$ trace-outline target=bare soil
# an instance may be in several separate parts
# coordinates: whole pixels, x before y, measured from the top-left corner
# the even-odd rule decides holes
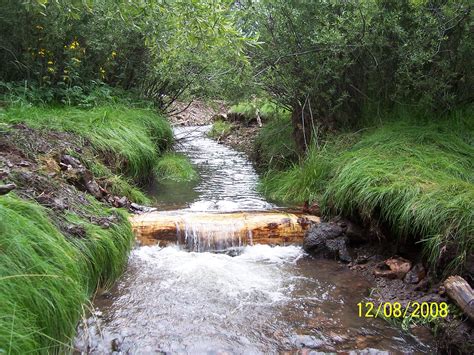
[[[170,114],[168,116],[170,122],[174,125],[190,126],[201,125],[207,125],[212,124],[215,115],[222,115],[226,113],[228,108],[223,101],[217,101],[207,102],[200,100],[194,100],[190,102],[183,102],[177,101],[172,105]]]
[[[108,216],[98,216],[90,211],[87,207],[91,206],[91,197],[96,199],[106,207],[131,207],[131,202],[124,197],[114,196],[107,191],[107,183],[94,178],[81,162],[96,158],[89,144],[73,134],[68,133],[34,129],[22,124],[16,124],[8,127],[0,132],[0,186],[12,182],[17,186],[12,192],[25,199],[34,200],[48,209],[48,213],[57,227],[61,230],[64,235],[74,237],[85,237],[85,232],[81,226],[73,224],[67,221],[66,214],[73,214],[103,228],[109,228],[111,224],[118,221],[118,216],[113,213]],[[67,164],[68,158],[74,167]],[[81,158],[73,158],[71,154]]]

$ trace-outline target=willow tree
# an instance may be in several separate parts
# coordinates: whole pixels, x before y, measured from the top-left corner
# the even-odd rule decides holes
[[[472,68],[472,41],[469,36],[472,29],[471,6],[468,1],[352,0],[346,1],[310,0],[261,0],[244,2],[247,13],[243,27],[250,33],[258,33],[261,44],[248,54],[255,65],[254,77],[273,98],[291,109],[295,140],[300,151],[304,151],[319,132],[357,126],[364,112],[372,108],[391,110],[395,105],[404,104],[419,110],[447,110],[472,99],[472,78],[468,75]]]
[[[1,0],[0,36],[0,82],[25,82],[29,85],[52,88],[59,96],[82,90],[92,83],[102,83],[123,88],[140,90],[143,95],[154,100],[158,107],[165,108],[175,99],[184,94],[199,95],[216,93],[221,83],[230,83],[240,76],[248,64],[242,48],[247,41],[234,24],[233,0],[217,0],[188,1],[180,0],[155,1],[101,0],[51,1],[45,0]]]

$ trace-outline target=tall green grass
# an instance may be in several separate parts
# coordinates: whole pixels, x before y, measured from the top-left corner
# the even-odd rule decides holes
[[[234,125],[228,122],[220,120],[216,120],[213,124],[208,134],[209,137],[215,139],[221,139],[229,135],[234,127]]]
[[[277,170],[289,167],[297,158],[296,147],[292,135],[292,125],[289,117],[283,117],[275,117],[261,128],[254,144],[256,158],[259,168],[264,170],[273,169],[277,169]]]
[[[172,142],[172,131],[168,122],[162,117],[147,109],[133,109],[123,106],[100,106],[88,110],[71,107],[43,107],[13,106],[0,113],[0,121],[8,123],[25,123],[34,128],[47,129],[72,132],[89,141],[98,154],[106,157],[108,165],[113,165],[116,170],[138,180],[150,175],[159,158],[160,153],[168,148]]]
[[[24,354],[29,352],[36,353],[51,353],[65,351],[69,346],[84,305],[97,287],[108,285],[121,274],[133,238],[130,227],[123,213],[105,209],[99,204],[91,199],[89,208],[95,211],[99,216],[118,212],[120,219],[112,227],[105,229],[72,215],[67,218],[71,221],[84,226],[87,233],[84,238],[66,237],[51,223],[44,208],[33,202],[25,202],[13,195],[0,197],[0,353]]]
[[[450,120],[443,123],[413,123],[401,121],[389,123],[361,133],[340,135],[329,138],[325,145],[310,150],[305,160],[286,171],[269,171],[263,180],[262,189],[272,198],[298,202],[318,199],[325,213],[338,213],[366,218],[375,218],[385,222],[398,237],[416,236],[420,241],[429,261],[435,266],[446,247],[455,248],[457,256],[449,267],[462,266],[468,255],[473,252],[474,244],[474,154],[472,117],[468,116],[463,120]]]
[[[175,153],[165,153],[160,159],[156,165],[154,169],[155,176],[156,176],[162,180],[166,180],[178,182],[184,182],[196,180],[199,177],[189,160],[183,155]]]

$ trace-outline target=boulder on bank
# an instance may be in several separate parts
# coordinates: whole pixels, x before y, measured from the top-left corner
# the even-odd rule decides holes
[[[403,279],[411,269],[412,265],[410,261],[401,257],[395,256],[386,260],[377,267],[374,271],[374,275],[377,277],[382,277],[390,279]]]
[[[303,243],[303,247],[305,251],[313,255],[329,258],[335,258],[345,262],[353,261],[347,249],[348,238],[344,234],[343,228],[337,224],[333,223],[319,223],[321,224],[314,225],[306,232]]]

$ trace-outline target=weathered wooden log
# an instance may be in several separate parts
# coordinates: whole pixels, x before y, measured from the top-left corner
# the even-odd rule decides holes
[[[166,245],[172,243],[184,244],[193,250],[216,250],[232,247],[256,244],[302,244],[304,233],[312,223],[320,223],[320,218],[312,215],[308,215],[280,212],[252,212],[214,213],[152,212],[131,217],[130,221],[136,237],[143,245],[151,245],[159,243]]]
[[[0,185],[0,195],[4,195],[15,189],[17,187],[14,183],[10,183],[5,185]]]
[[[461,309],[470,319],[472,321],[474,321],[474,291],[470,286],[462,277],[458,276],[449,276],[444,282],[444,286],[447,294]]]

